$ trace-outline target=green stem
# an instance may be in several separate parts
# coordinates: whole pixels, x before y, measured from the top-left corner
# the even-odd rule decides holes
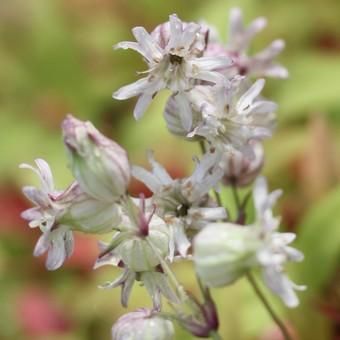
[[[178,281],[176,277],[168,264],[162,257],[157,249],[150,240],[146,239],[146,240],[152,249],[154,253],[157,257],[162,267],[162,268],[168,277],[177,294],[178,294],[179,300],[183,303],[185,303],[188,299],[188,297],[183,287]]]
[[[246,276],[249,282],[257,295],[263,304],[274,321],[280,329],[283,335],[285,340],[292,340],[292,339],[285,325],[279,317],[275,312],[269,302],[264,295],[260,288],[257,284],[255,279],[252,274],[249,271]]]
[[[214,340],[222,340],[222,338],[219,334],[219,333],[215,331],[216,332],[211,332],[210,335],[211,339]]]

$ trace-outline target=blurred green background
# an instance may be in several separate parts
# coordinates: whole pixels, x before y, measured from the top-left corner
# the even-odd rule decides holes
[[[145,149],[154,148],[158,160],[164,164],[173,176],[182,176],[190,172],[192,153],[198,153],[198,147],[179,140],[167,133],[162,117],[166,95],[158,95],[142,121],[134,122],[132,115],[135,99],[121,102],[112,100],[111,95],[114,90],[136,79],[136,70],[143,70],[145,66],[139,56],[132,52],[112,50],[112,45],[123,40],[132,40],[130,29],[140,24],[150,30],[158,24],[167,20],[169,14],[176,13],[184,20],[204,20],[217,26],[223,38],[227,36],[228,8],[237,5],[243,8],[247,22],[258,16],[267,16],[270,25],[254,42],[255,51],[277,38],[284,38],[288,45],[279,60],[290,70],[290,78],[284,81],[268,80],[265,91],[267,96],[279,103],[279,124],[275,137],[266,142],[266,162],[264,173],[268,176],[271,188],[283,187],[284,195],[279,204],[284,229],[298,232],[296,246],[305,253],[305,261],[290,268],[290,273],[297,282],[309,285],[308,291],[300,294],[301,304],[296,310],[288,311],[266,290],[267,295],[290,327],[297,335],[297,339],[314,340],[340,339],[340,55],[340,2],[336,0],[248,0],[230,1],[176,0],[168,1],[138,0],[0,0],[0,7],[0,232],[0,339],[37,340],[110,339],[110,329],[114,321],[124,312],[119,303],[119,290],[97,290],[97,285],[113,278],[119,273],[112,268],[91,269],[97,253],[96,239],[77,234],[75,253],[62,269],[52,272],[45,271],[43,259],[33,258],[32,251],[39,232],[29,229],[19,217],[20,212],[29,205],[20,192],[21,185],[35,182],[30,173],[18,169],[18,164],[42,157],[50,163],[55,174],[57,184],[61,189],[71,180],[61,139],[60,123],[68,112],[82,119],[91,119],[99,129],[128,149],[132,163],[145,164]],[[267,314],[246,283],[241,280],[231,287],[214,291],[221,316],[221,333],[225,339],[237,340],[260,339],[272,340],[281,339]],[[191,264],[175,265],[175,271],[188,290],[198,292],[193,277],[188,275]],[[131,299],[129,309],[151,304],[143,289],[135,288]],[[178,330],[177,339],[192,339],[185,331]],[[145,189],[134,182],[131,189],[135,193]],[[228,205],[230,193],[224,192],[224,200]]]

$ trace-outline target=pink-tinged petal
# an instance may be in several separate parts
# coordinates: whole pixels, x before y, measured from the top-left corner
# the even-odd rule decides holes
[[[36,257],[40,256],[46,252],[49,248],[50,243],[48,237],[48,233],[43,233],[38,240],[34,249],[33,255]]]
[[[284,48],[285,47],[285,43],[283,40],[279,39],[273,41],[270,45],[260,52],[255,55],[254,58],[262,60],[270,60],[277,56]]]
[[[30,208],[22,212],[20,216],[25,220],[28,221],[39,220],[43,217],[42,216],[41,212],[39,208],[35,207],[36,208]]]
[[[152,100],[153,96],[152,94],[143,94],[138,98],[133,114],[135,119],[138,120],[142,117],[147,108]]]
[[[147,77],[140,79],[133,83],[122,87],[115,92],[112,95],[114,99],[122,100],[131,98],[132,97],[137,96],[148,90],[150,86],[150,82]]]
[[[47,196],[40,190],[34,187],[30,186],[24,186],[22,190],[24,195],[32,202],[38,206],[41,207],[46,207],[50,204],[49,203]]]
[[[269,77],[285,79],[289,77],[289,73],[287,69],[283,66],[279,64],[274,64],[264,68],[263,74],[264,76]]]
[[[39,170],[39,172],[42,183],[43,186],[47,193],[48,192],[52,192],[54,189],[54,185],[52,173],[50,168],[48,164],[45,160],[41,159],[36,159],[35,162]]]
[[[229,21],[229,40],[233,40],[233,38],[242,34],[244,29],[243,18],[242,12],[240,8],[233,8],[230,10]]]
[[[159,62],[163,57],[163,52],[162,50],[148,32],[142,27],[135,27],[132,31],[140,47],[144,52],[143,54],[147,59],[149,61]]]

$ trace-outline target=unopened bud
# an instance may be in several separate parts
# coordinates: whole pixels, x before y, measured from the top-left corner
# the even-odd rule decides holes
[[[222,157],[220,165],[224,173],[222,180],[223,184],[228,185],[233,184],[239,186],[245,186],[253,182],[261,170],[264,162],[264,152],[262,144],[254,141],[249,144],[249,147],[251,149],[249,153],[243,153],[237,150],[231,150],[225,153]]]
[[[118,199],[120,196],[125,194],[130,180],[130,167],[126,152],[123,148],[113,141],[103,135],[89,122],[83,122],[69,115],[63,122],[62,126],[65,144],[69,154],[71,169],[79,184],[85,192],[97,199],[111,202]]]
[[[152,340],[170,340],[174,338],[174,328],[172,322],[160,316],[156,313],[151,310],[147,309],[138,309],[138,310],[128,313],[119,318],[112,328],[112,340],[139,340],[143,339]]]
[[[207,226],[194,238],[194,253],[193,255],[197,273],[205,285],[213,287],[223,286],[232,283],[244,274],[250,267],[256,263],[255,253],[259,245],[254,233],[246,227],[229,223],[215,223]]]
[[[78,230],[85,233],[103,233],[112,231],[121,221],[119,209],[116,203],[102,201],[95,199],[82,191],[78,183],[74,183],[62,196],[59,196],[59,200],[61,200],[65,203],[69,202],[68,207],[65,213],[60,220],[60,223],[69,225],[72,230]]]

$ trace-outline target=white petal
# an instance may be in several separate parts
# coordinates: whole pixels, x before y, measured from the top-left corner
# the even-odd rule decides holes
[[[266,267],[263,272],[263,277],[267,286],[276,294],[280,297],[287,306],[291,308],[298,306],[299,302],[298,298],[293,289],[300,286],[295,285],[289,280],[287,276],[280,272],[276,271],[270,267]],[[303,289],[303,287],[300,288]]]
[[[54,185],[52,173],[50,168],[47,162],[42,159],[36,159],[35,162],[39,170],[40,177],[42,182],[42,184],[46,192],[52,192],[54,189]]]
[[[131,84],[124,86],[119,89],[114,93],[113,94],[113,98],[115,99],[122,100],[137,96],[141,94],[145,91],[147,91],[150,86],[150,83],[147,77],[143,78],[142,78]]]
[[[142,117],[147,108],[152,100],[153,95],[147,94],[142,94],[139,98],[134,109],[134,110],[133,114],[135,119],[138,120]]]
[[[50,246],[46,262],[46,268],[49,270],[55,270],[59,268],[62,265],[66,258],[66,252],[65,245],[62,239],[56,238],[58,239],[51,240]]]
[[[36,244],[34,250],[33,255],[37,257],[37,256],[41,256],[44,253],[49,249],[49,245],[48,234],[45,234],[45,233],[41,235]]]
[[[181,45],[184,47],[189,48],[192,44],[194,41],[196,37],[196,35],[199,31],[200,30],[200,26],[194,23],[189,23],[185,28],[182,35],[181,40]]]
[[[238,102],[236,106],[237,111],[241,114],[245,112],[252,104],[255,98],[259,95],[263,88],[265,84],[265,80],[263,79],[259,79],[242,95]]]
[[[141,167],[137,166],[132,166],[132,171],[131,169],[132,176],[146,185],[153,193],[157,192],[162,185],[162,183],[150,172]]]
[[[162,50],[148,32],[142,27],[135,27],[132,31],[135,37],[141,48],[144,52],[144,54],[149,61],[154,60],[152,61],[159,62],[163,57],[163,52]]]
[[[122,41],[124,42],[120,42],[113,46],[115,50],[116,49],[131,49],[139,53],[150,62],[153,61],[148,59],[149,55],[146,53],[145,52],[138,43],[134,42],[126,41]]]
[[[152,151],[148,151],[147,155],[149,163],[151,164],[153,173],[159,180],[163,185],[168,185],[172,183],[174,181],[173,180],[164,167],[159,164],[159,163],[155,161]]]
[[[193,69],[194,73],[196,69],[200,71],[210,71],[225,68],[230,66],[233,64],[232,60],[227,57],[223,56],[218,56],[214,57],[204,57],[193,59],[190,63]]]
[[[182,126],[188,133],[191,129],[192,125],[192,112],[189,100],[185,94],[179,93],[181,94],[177,94],[174,98],[175,98],[178,109],[178,113],[182,124]]]
[[[256,102],[250,106],[249,113],[249,114],[253,115],[260,114],[266,114],[275,112],[277,110],[278,106],[275,102],[267,101],[258,101]]]
[[[180,46],[182,31],[183,33],[183,28],[181,20],[178,18],[176,14],[174,14],[169,16],[170,30],[170,37],[169,41],[167,45],[167,50],[171,51],[171,49],[175,49]]]

